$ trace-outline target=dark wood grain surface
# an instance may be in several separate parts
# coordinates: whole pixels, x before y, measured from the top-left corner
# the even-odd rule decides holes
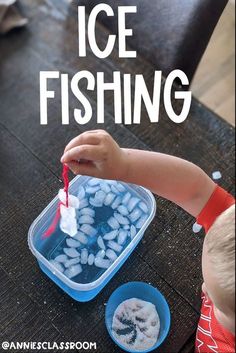
[[[71,138],[85,130],[104,127],[121,145],[170,153],[183,157],[199,165],[210,174],[215,170],[220,170],[224,176],[220,184],[233,193],[234,169],[233,165],[234,145],[234,129],[194,99],[189,117],[185,123],[178,126],[170,122],[165,112],[162,101],[160,109],[160,123],[151,125],[144,108],[142,114],[142,125],[125,126],[114,125],[113,110],[113,98],[111,94],[106,95],[105,125],[101,126],[96,123],[96,96],[94,92],[87,92],[95,113],[90,123],[80,127],[71,117],[70,126],[61,126],[60,87],[56,81],[52,86],[56,93],[56,98],[49,105],[49,126],[40,126],[39,117],[39,70],[58,70],[69,74],[70,79],[78,70],[105,71],[107,80],[111,80],[113,70],[132,74],[143,73],[150,89],[155,68],[140,56],[134,60],[118,60],[117,47],[107,60],[99,60],[89,51],[87,58],[77,58],[77,20],[76,9],[66,1],[22,0],[23,10],[30,20],[28,27],[0,38],[0,230],[1,234],[0,253],[0,341],[79,341],[83,340],[97,342],[99,353],[116,353],[121,352],[110,339],[105,329],[104,318],[105,305],[112,292],[123,283],[133,280],[141,280],[152,284],[161,290],[166,297],[171,308],[172,320],[171,330],[167,340],[156,352],[190,352],[199,314],[201,278],[201,255],[203,234],[194,235],[191,228],[195,220],[168,201],[157,198],[157,213],[143,240],[128,261],[94,301],[84,304],[75,302],[51,282],[38,268],[35,260],[28,248],[27,241],[28,228],[32,222],[56,194],[60,184],[61,167],[59,159],[65,145]],[[98,33],[97,37],[102,45],[107,35],[107,29],[98,24],[97,29]],[[70,110],[80,107],[78,101],[70,95]],[[176,110],[180,109],[182,103],[172,100]]]

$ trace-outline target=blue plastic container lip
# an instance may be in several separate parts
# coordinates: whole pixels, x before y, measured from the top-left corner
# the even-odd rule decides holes
[[[114,343],[120,347],[121,349],[130,353],[147,353],[151,352],[160,347],[168,335],[170,329],[171,321],[171,316],[169,306],[165,298],[161,292],[156,288],[151,285],[144,282],[139,282],[128,282],[122,285],[115,290],[112,294],[109,299],[106,307],[105,318],[105,322],[107,330],[110,336]],[[161,298],[162,303],[165,307],[165,319],[166,326],[164,332],[161,337],[154,346],[144,351],[138,351],[130,350],[118,342],[112,334],[109,323],[111,318],[109,313],[110,307],[114,305],[114,297],[123,289],[127,289],[133,286],[139,287],[137,290],[141,287],[151,288],[152,293],[156,293],[157,297]],[[134,295],[127,296],[124,300],[124,297],[118,305],[116,303],[116,308],[125,300],[130,299],[135,297],[145,301],[149,301],[153,303],[156,307],[157,311],[160,317],[160,312],[154,302],[137,293],[134,297]],[[114,310],[112,310],[112,311],[114,315]]]
[[[141,229],[139,231],[134,238],[124,250],[114,263],[96,280],[92,282],[84,284],[75,282],[69,279],[62,273],[55,268],[35,247],[33,241],[33,237],[35,233],[35,229],[40,221],[45,215],[51,211],[55,212],[59,199],[57,195],[42,212],[34,221],[30,227],[28,234],[28,245],[31,251],[37,259],[39,261],[44,265],[57,277],[68,286],[72,289],[79,291],[89,291],[94,289],[98,287],[103,284],[121,262],[124,261],[128,253],[133,250],[137,246],[143,235],[148,226],[154,217],[156,212],[156,203],[153,195],[150,191],[143,187],[131,184],[125,184],[133,189],[136,188],[144,193],[148,196],[150,202],[150,206],[151,212],[148,218]],[[73,188],[73,185],[82,177],[79,175],[73,179],[70,183],[69,188]],[[91,176],[86,178],[91,179]]]

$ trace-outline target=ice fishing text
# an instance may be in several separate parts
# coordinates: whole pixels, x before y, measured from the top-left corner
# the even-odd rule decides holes
[[[162,71],[155,71],[153,77],[153,89],[151,95],[144,78],[142,74],[133,75],[117,71],[111,72],[112,79],[106,80],[104,72],[98,72],[94,75],[89,70],[83,70],[78,72],[71,78],[68,74],[57,71],[41,71],[39,79],[40,87],[40,125],[47,125],[50,118],[48,113],[50,104],[60,95],[61,107],[61,121],[62,125],[68,125],[73,117],[77,123],[81,125],[86,125],[95,115],[98,123],[103,124],[105,119],[106,92],[110,92],[114,105],[114,120],[116,124],[123,124],[128,125],[141,123],[142,105],[144,104],[151,123],[157,123],[159,120],[159,113],[162,82]],[[85,6],[78,6],[78,56],[81,58],[87,56],[88,46],[93,54],[98,58],[102,60],[109,58],[116,44],[119,52],[119,58],[128,58],[133,59],[137,57],[137,52],[127,49],[126,37],[133,36],[133,30],[126,27],[126,17],[137,13],[137,6],[118,6],[118,22],[117,35],[113,34],[108,35],[104,48],[100,48],[96,37],[96,23],[98,15],[103,12],[110,17],[114,16],[114,11],[108,4],[99,4],[93,8],[86,21]],[[192,95],[190,91],[177,89],[173,84],[176,79],[180,81],[182,86],[188,86],[189,82],[188,78],[184,72],[178,69],[171,72],[166,78],[163,89],[163,99],[166,112],[169,118],[176,123],[182,123],[187,119],[191,105]],[[173,109],[171,96],[175,98],[183,101],[181,112],[177,112]],[[71,108],[70,95],[75,96],[78,106]],[[61,89],[59,94],[56,89],[48,88],[54,84]],[[96,107],[91,101],[91,97],[96,103]]]

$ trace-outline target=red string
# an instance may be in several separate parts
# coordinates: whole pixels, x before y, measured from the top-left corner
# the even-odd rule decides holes
[[[60,206],[63,205],[67,207],[68,207],[68,200],[69,182],[69,178],[68,176],[69,168],[67,165],[63,164],[63,168],[62,177],[64,184],[64,190],[66,194],[66,206],[63,202],[59,202],[57,208],[55,216],[51,224],[45,233],[44,232],[43,238],[46,238],[51,236],[55,231],[58,223],[60,219]]]

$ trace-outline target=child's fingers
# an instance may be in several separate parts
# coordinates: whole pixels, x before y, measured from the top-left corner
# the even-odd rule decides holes
[[[69,150],[62,156],[61,161],[63,163],[68,163],[73,161],[77,161],[82,159],[92,161],[100,160],[102,157],[102,151],[101,147],[92,145],[80,145],[82,146],[75,147]]]
[[[71,162],[66,164],[68,165],[68,166],[75,175],[86,175],[95,177],[99,176],[97,174],[98,172],[96,166],[95,166],[91,163],[85,163]]]
[[[66,152],[71,149],[77,146],[83,145],[84,144],[95,145],[99,144],[99,136],[93,132],[91,131],[89,131],[78,136],[71,140],[66,147],[64,152]]]

